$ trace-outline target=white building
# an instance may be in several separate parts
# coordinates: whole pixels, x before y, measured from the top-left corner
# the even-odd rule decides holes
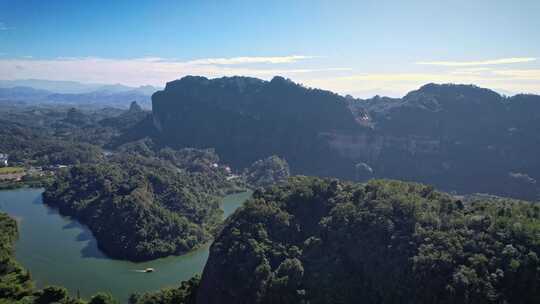
[[[9,155],[5,154],[0,153],[0,167],[7,167],[8,165],[8,156]]]

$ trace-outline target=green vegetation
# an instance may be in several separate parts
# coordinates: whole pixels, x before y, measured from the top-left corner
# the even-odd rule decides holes
[[[255,162],[245,171],[244,176],[248,184],[253,187],[265,187],[276,184],[284,182],[288,179],[290,172],[288,164],[285,160],[278,157],[274,155],[262,160],[259,160]]]
[[[540,122],[540,97],[535,95],[501,96],[493,91],[468,85],[443,85],[429,84],[400,98],[376,97],[364,100],[340,96],[327,91],[308,88],[281,77],[267,81],[244,77],[227,77],[216,79],[190,76],[168,83],[165,89],[153,95],[153,113],[142,110],[135,102],[128,111],[111,108],[100,109],[79,107],[75,109],[64,106],[9,106],[0,108],[0,152],[10,154],[10,160],[19,165],[45,165],[93,163],[103,160],[103,150],[114,151],[120,146],[148,138],[153,139],[154,153],[166,147],[175,149],[190,148],[204,149],[213,148],[225,163],[241,172],[254,162],[274,154],[286,159],[293,174],[335,177],[350,180],[364,181],[370,178],[387,178],[428,183],[444,190],[462,193],[489,193],[529,200],[538,200],[540,196],[540,171],[538,129]]]
[[[111,144],[116,137],[120,137],[127,130],[137,125],[147,117],[149,113],[141,110],[137,104],[133,104],[129,111],[124,111],[112,108],[94,109],[72,108],[61,106],[16,106],[0,109],[0,152],[9,154],[10,162],[22,165],[47,166],[54,165],[72,165],[84,163],[94,163],[103,159],[103,153],[102,148]]]
[[[18,236],[17,224],[15,220],[11,218],[5,213],[0,213],[0,303],[9,303],[12,301],[18,300],[26,296],[31,295],[32,285],[29,273],[22,268],[15,260],[13,256],[14,252],[13,245]]]
[[[104,294],[99,294],[91,298],[89,302],[83,300],[70,297],[66,289],[61,287],[49,286],[41,290],[34,289],[30,274],[29,272],[25,270],[15,261],[13,245],[18,236],[17,222],[4,213],[0,213],[0,304],[49,304],[53,303],[64,304],[119,304],[110,295]]]
[[[427,85],[400,99],[379,98],[358,101],[325,91],[306,88],[278,76],[269,82],[251,78],[237,77],[210,80],[202,77],[186,77],[168,84],[166,89],[154,95],[152,116],[133,103],[129,111],[30,107],[2,112],[0,123],[0,148],[17,166],[39,166],[68,165],[47,188],[43,201],[88,225],[96,237],[100,248],[110,256],[138,261],[191,251],[218,234],[201,280],[195,278],[177,287],[131,297],[131,304],[170,303],[359,303],[539,303],[540,295],[540,206],[531,203],[483,196],[461,200],[425,185],[381,180],[360,184],[297,176],[284,183],[290,169],[296,173],[349,178],[384,177],[427,182],[452,191],[493,193],[535,200],[539,197],[538,125],[540,121],[538,96],[520,95],[509,98],[473,86]],[[33,290],[29,274],[14,261],[12,244],[16,236],[16,224],[4,215],[1,220],[0,303],[84,303],[67,295],[66,289],[55,287]],[[252,200],[223,224],[218,203],[219,195],[240,190],[244,182],[253,187],[267,187],[256,191]],[[231,176],[216,154],[236,168],[245,168],[241,177]],[[89,303],[115,303],[109,295],[98,294]],[[29,177],[27,185],[45,185]],[[285,158],[271,157],[259,160],[274,153]]]
[[[331,176],[342,176],[347,174],[350,163],[331,150],[327,143],[321,137],[321,133],[336,130],[347,132],[355,130],[357,126],[354,118],[347,106],[345,98],[328,91],[306,88],[287,79],[276,77],[269,81],[245,77],[227,77],[212,79],[201,77],[188,76],[181,79],[167,83],[165,90],[156,92],[152,97],[153,105],[153,126],[157,131],[154,138],[162,144],[177,148],[184,147],[206,148],[212,146],[225,162],[236,168],[246,168],[256,161],[275,154],[287,160],[291,166],[292,171],[304,174]]]
[[[113,257],[137,261],[146,260],[173,254],[181,254],[191,250],[210,240],[212,231],[221,220],[222,211],[219,207],[218,196],[221,190],[219,181],[200,172],[188,172],[172,165],[168,162],[157,158],[146,158],[136,154],[127,154],[115,158],[106,163],[79,165],[59,174],[55,182],[43,194],[45,203],[59,209],[61,213],[71,215],[88,225],[98,240],[98,245],[104,252]]]
[[[100,161],[102,157],[101,149],[91,144],[63,139],[49,134],[47,130],[39,130],[13,123],[0,121],[0,151],[10,154],[10,162],[32,165],[42,166],[62,164],[66,165]]]
[[[156,292],[141,294],[143,295],[136,294],[132,295],[129,300],[129,304],[196,304],[196,295],[200,280],[200,276],[196,276],[188,281],[181,282],[180,286],[176,288],[166,288]]]
[[[363,100],[340,96],[327,91],[307,88],[277,76],[270,81],[244,77],[227,77],[215,79],[189,76],[168,83],[165,89],[153,95],[153,123],[140,132],[145,136],[149,133],[144,130],[152,128],[156,131],[152,136],[158,142],[173,147],[213,147],[225,162],[237,168],[245,168],[258,160],[275,154],[287,160],[293,174],[336,177],[351,180],[364,181],[370,178],[386,178],[414,181],[432,184],[444,190],[462,193],[489,193],[529,200],[538,200],[540,196],[540,171],[538,129],[540,122],[540,96],[532,95],[501,96],[494,91],[466,85],[443,85],[429,84],[400,98],[375,97],[371,99]],[[367,172],[357,169],[370,168]]]
[[[6,180],[0,181],[0,190],[16,189],[21,188],[27,187],[36,188],[42,188],[46,187],[52,183],[53,177],[52,173],[31,174],[27,172],[27,174],[23,175],[20,180]]]
[[[534,303],[540,302],[540,206],[530,203],[505,199],[498,200],[484,199],[462,202],[447,194],[435,191],[430,186],[394,181],[374,180],[365,185],[306,177],[294,177],[285,185],[255,192],[251,201],[229,219],[214,243],[197,293],[197,303],[243,303],[247,298],[252,303]]]
[[[221,166],[215,167],[220,161],[219,157],[213,149],[203,149],[185,148],[177,150],[168,147],[162,148],[151,139],[147,137],[142,139],[120,145],[116,150],[119,155],[132,155],[158,159],[167,166],[174,167],[186,172],[195,173],[211,183],[206,186],[211,187],[207,190],[222,195],[230,193],[245,191],[245,187],[241,180],[228,180],[227,178],[229,173]]]

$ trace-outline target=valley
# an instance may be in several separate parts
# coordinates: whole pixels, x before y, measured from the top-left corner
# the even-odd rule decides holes
[[[243,302],[248,298],[257,303],[350,303],[363,299],[383,303],[483,303],[483,299],[513,303],[535,301],[538,297],[532,277],[537,276],[537,229],[540,216],[537,204],[515,199],[538,200],[537,127],[540,121],[535,112],[539,95],[504,97],[492,91],[473,86],[428,84],[400,99],[375,98],[368,100],[346,98],[328,91],[310,89],[278,76],[270,81],[241,77],[211,79],[190,76],[168,83],[165,89],[154,94],[152,112],[133,101],[127,109],[39,104],[13,106],[1,111],[0,148],[8,164],[3,175],[20,174],[1,185],[8,190],[0,191],[0,210],[17,220],[18,238],[12,240],[13,248],[5,248],[5,270],[13,271],[0,275],[0,293],[11,302],[41,304],[44,298],[56,297],[66,303],[114,303],[147,304]],[[398,280],[389,283],[381,274],[390,273]],[[325,288],[315,287],[321,279]],[[421,292],[416,285],[432,292]],[[438,192],[432,185],[448,192]],[[394,180],[421,182],[428,185]]]
[[[201,274],[208,257],[209,244],[205,243],[197,249],[180,256],[172,256],[138,263],[109,258],[99,249],[95,238],[89,229],[72,218],[62,216],[55,210],[43,204],[41,196],[43,189],[21,189],[0,192],[0,212],[4,212],[16,219],[19,227],[19,239],[15,245],[16,258],[25,269],[29,270],[38,289],[51,285],[64,286],[74,298],[80,296],[87,299],[99,292],[108,292],[123,303],[127,302],[131,294],[155,291],[161,288],[176,286],[180,282]],[[220,204],[224,211],[223,217],[227,217],[235,210],[250,196],[250,191],[225,196]],[[140,271],[150,267],[155,269],[154,273],[141,273]]]

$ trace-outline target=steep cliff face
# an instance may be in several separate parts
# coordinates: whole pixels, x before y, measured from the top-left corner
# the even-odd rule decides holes
[[[540,96],[520,95],[508,98],[489,90],[467,85],[443,85],[429,84],[400,98],[377,97],[366,100],[356,100],[350,97],[342,97],[327,91],[309,89],[277,76],[271,81],[242,77],[211,79],[200,77],[186,77],[167,84],[166,89],[153,94],[153,125],[162,144],[180,147],[215,148],[224,161],[240,168],[245,168],[255,161],[274,154],[282,156],[289,164],[293,174],[329,176],[360,180],[373,177],[402,179],[430,183],[448,191],[469,192],[485,192],[527,199],[539,199],[540,187],[536,182],[540,177],[540,126]]]
[[[317,136],[321,132],[329,132],[335,130],[346,133],[355,130],[358,126],[343,97],[327,91],[309,89],[277,76],[269,82],[251,78],[241,77],[210,79],[199,77],[186,77],[180,80],[168,83],[165,90],[157,92],[153,95],[154,126],[160,131],[160,138],[164,143],[174,146],[188,146],[201,148],[214,147],[224,161],[238,167],[246,167],[255,161],[274,154],[282,156],[290,163],[292,171],[318,175],[345,175],[351,178],[351,172],[347,173],[349,162],[338,155],[331,153],[328,143]]]
[[[536,132],[540,127],[540,117],[538,110],[540,106],[540,96],[526,95],[519,95],[509,98],[503,97],[492,91],[468,85],[440,85],[430,84],[408,94],[402,99],[377,98],[354,102],[350,108],[361,108],[357,111],[368,117],[372,126],[371,131],[353,135],[331,134],[327,138],[335,151],[357,161],[365,162],[372,167],[377,177],[384,177],[419,181],[434,184],[446,190],[455,190],[459,192],[488,192],[528,199],[538,199],[539,190],[536,181],[540,176],[539,161],[535,155],[540,152],[540,133]],[[529,179],[516,178],[516,171],[531,178]]]

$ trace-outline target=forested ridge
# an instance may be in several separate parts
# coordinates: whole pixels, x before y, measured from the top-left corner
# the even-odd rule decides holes
[[[57,175],[55,182],[43,193],[44,203],[59,209],[62,214],[71,215],[88,225],[98,240],[99,247],[110,256],[137,261],[146,260],[173,254],[181,254],[198,247],[211,238],[211,232],[221,220],[222,214],[219,204],[219,197],[226,183],[224,176],[219,177],[201,172],[190,172],[179,168],[159,158],[150,158],[128,153],[114,157],[105,163],[77,165]]]
[[[285,185],[255,192],[252,199],[230,218],[213,244],[197,295],[197,303],[481,303],[538,303],[540,299],[540,207],[533,203],[503,199],[493,200],[487,198],[463,201],[425,185],[395,181],[374,180],[364,185],[310,177],[294,177]]]

